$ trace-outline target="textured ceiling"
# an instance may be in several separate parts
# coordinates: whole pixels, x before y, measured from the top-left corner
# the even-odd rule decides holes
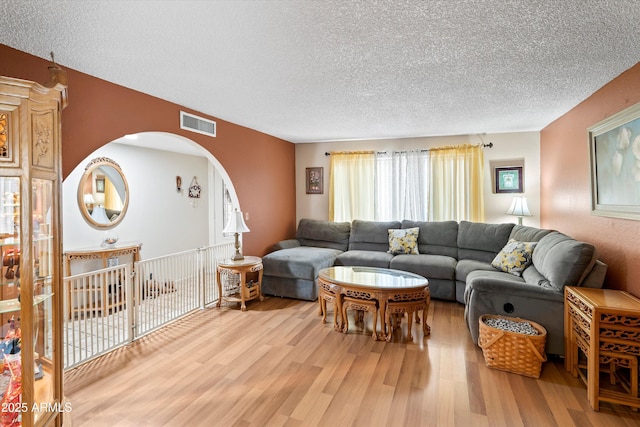
[[[182,105],[204,113],[295,142],[406,137],[539,130],[561,115],[640,60],[640,0],[512,0],[376,1],[366,0],[294,1],[51,1],[0,0],[0,42],[46,59],[53,50],[57,63]]]

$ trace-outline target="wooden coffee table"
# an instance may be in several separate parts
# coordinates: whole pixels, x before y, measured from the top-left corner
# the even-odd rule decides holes
[[[345,308],[350,305],[359,309],[368,308],[379,315],[382,331],[381,335],[377,333],[377,318],[374,322],[373,338],[391,340],[391,329],[388,321],[387,306],[392,304],[395,313],[406,311],[411,317],[416,308],[422,308],[423,314],[423,331],[425,336],[429,334],[430,330],[426,320],[430,299],[428,280],[420,275],[398,270],[371,267],[337,266],[320,270],[318,280],[320,309],[324,319],[327,301],[334,302],[334,321],[337,330],[345,332],[348,326]],[[340,323],[336,323],[339,314],[341,318]],[[356,304],[359,300],[363,304]],[[420,300],[420,304],[415,303]]]

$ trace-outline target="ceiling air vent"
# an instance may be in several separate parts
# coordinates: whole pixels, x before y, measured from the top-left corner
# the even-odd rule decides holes
[[[216,137],[216,122],[206,119],[181,111],[180,114],[180,128],[209,136]]]

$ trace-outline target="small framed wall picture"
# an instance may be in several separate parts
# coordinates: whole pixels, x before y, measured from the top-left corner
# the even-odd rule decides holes
[[[105,191],[105,177],[103,176],[101,177],[96,177],[95,184],[96,182],[96,192],[99,193],[104,193]]]
[[[306,169],[306,194],[323,194],[323,167],[311,167]]]
[[[499,167],[495,168],[495,193],[523,193],[523,169],[520,165],[516,167]]]

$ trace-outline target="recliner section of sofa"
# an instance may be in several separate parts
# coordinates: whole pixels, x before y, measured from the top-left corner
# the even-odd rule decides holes
[[[432,298],[457,301],[465,305],[465,318],[473,340],[477,342],[480,317],[485,314],[499,314],[531,320],[543,325],[548,330],[547,353],[563,355],[564,286],[576,286],[603,287],[607,266],[597,259],[597,250],[591,245],[574,239],[556,231],[507,223],[495,224],[448,221],[437,222],[405,221],[380,222],[354,220],[351,224],[301,219],[295,239],[285,240],[274,245],[275,251],[264,256],[263,294],[311,300],[317,299],[317,279],[320,269],[334,265],[379,267],[397,269],[418,274],[428,279]],[[490,264],[510,239],[525,242],[537,242],[532,257],[532,263],[519,276],[498,270]],[[418,254],[389,254],[389,229],[404,229],[418,227]]]
[[[301,219],[296,234],[296,239],[291,239],[280,242],[275,246],[277,250],[263,257],[263,271],[262,292],[265,294],[313,301],[317,299],[317,287],[316,282],[320,269],[333,266],[336,258],[348,249],[351,226],[349,222],[332,222],[307,219]]]

